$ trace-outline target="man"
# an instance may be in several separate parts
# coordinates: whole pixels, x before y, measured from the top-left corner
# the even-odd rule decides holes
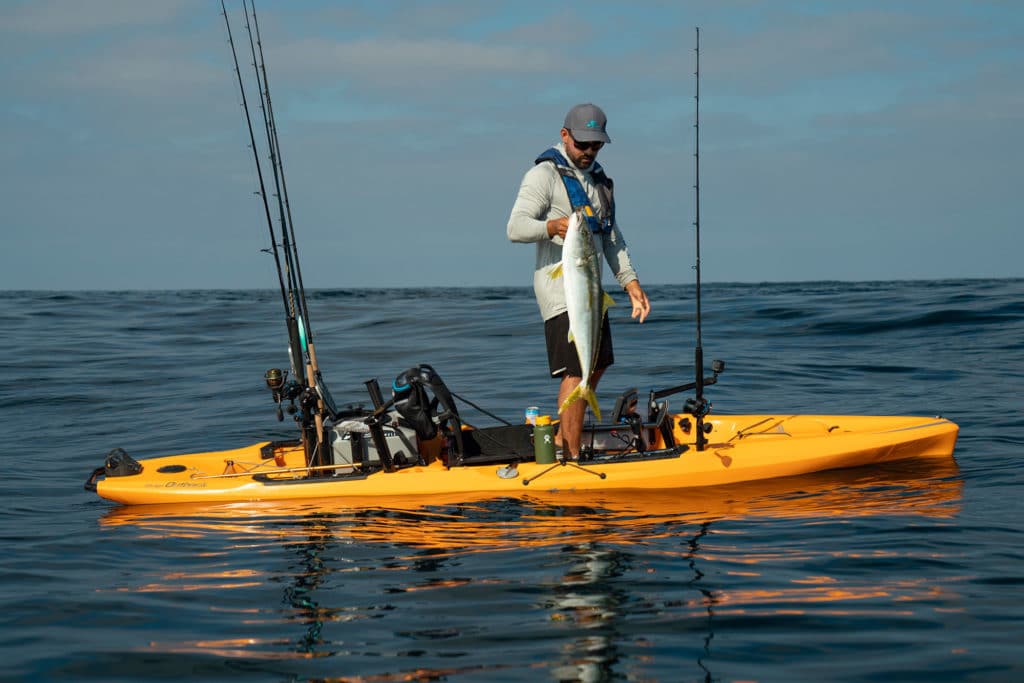
[[[571,213],[577,209],[583,209],[599,255],[603,254],[618,282],[629,295],[633,318],[642,323],[650,312],[650,304],[630,261],[628,250],[615,218],[613,184],[596,160],[599,151],[610,139],[606,132],[607,117],[597,105],[588,103],[575,106],[567,113],[560,133],[561,141],[536,159],[535,164],[524,176],[507,227],[507,235],[512,242],[537,243],[534,288],[541,314],[545,322],[545,333],[551,376],[561,380],[558,405],[582,382],[582,372],[575,345],[568,341],[569,326],[563,280],[550,275],[561,260],[563,242]],[[563,411],[556,441],[562,448],[564,457],[578,460],[586,402],[578,399]],[[605,369],[614,362],[610,328],[606,314],[604,319],[598,355],[590,384],[594,390]]]

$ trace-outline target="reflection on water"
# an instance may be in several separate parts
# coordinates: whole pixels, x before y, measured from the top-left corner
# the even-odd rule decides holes
[[[697,664],[704,673],[704,680],[708,681],[712,680],[711,672],[707,667],[705,661],[710,654],[711,648],[711,642],[714,637],[713,625],[714,607],[717,602],[717,597],[713,591],[703,585],[700,580],[705,576],[699,569],[697,560],[700,552],[700,540],[709,533],[710,522],[705,522],[701,527],[698,533],[692,538],[687,541],[687,557],[688,565],[694,573],[694,577],[689,583],[701,593],[701,601],[707,613],[707,633],[704,637],[702,651],[697,660]]]
[[[291,619],[303,625],[306,630],[296,644],[296,652],[313,654],[321,642],[321,634],[324,623],[325,613],[316,600],[317,589],[324,580],[329,570],[323,558],[331,537],[329,525],[323,523],[313,515],[302,523],[308,530],[309,536],[306,542],[285,544],[285,550],[294,551],[298,559],[298,563],[290,567],[294,578],[284,591],[284,601],[294,609],[294,614]]]
[[[598,543],[585,543],[563,547],[563,552],[569,555],[571,563],[561,582],[552,587],[553,596],[545,606],[554,611],[552,618],[564,623],[570,632],[561,649],[559,660],[552,665],[551,673],[557,680],[583,680],[588,681],[609,680],[619,655],[617,648],[617,624],[622,619],[623,606],[629,603],[629,592],[619,579],[625,575],[630,567],[630,555],[620,550],[602,548]]]
[[[564,641],[558,662],[552,663],[551,675],[558,680],[597,681],[613,680],[616,666],[620,658],[619,641],[628,640],[625,627],[630,607],[634,601],[627,575],[633,567],[633,556],[629,552],[595,543],[564,546],[562,550],[573,559],[561,582],[552,587],[553,597],[545,606],[553,611],[552,618],[566,626],[570,634]],[[681,541],[686,549],[681,555],[694,575],[684,585],[686,589],[696,591],[700,596],[686,603],[689,608],[699,603],[707,613],[696,662],[704,680],[711,681],[713,676],[704,659],[710,654],[716,598],[714,592],[700,583],[704,575],[699,568],[700,540],[709,533],[711,522],[704,522],[692,537]]]
[[[938,525],[959,513],[962,486],[955,463],[926,461],[723,487],[650,493],[535,494],[525,499],[362,501],[321,501],[120,507],[112,509],[100,520],[106,529],[130,532],[135,540],[180,538],[208,555],[191,570],[177,568],[118,590],[175,592],[188,589],[222,597],[236,591],[248,608],[221,607],[218,616],[243,637],[153,642],[150,651],[292,662],[360,658],[376,674],[336,680],[430,680],[471,672],[518,677],[539,666],[559,680],[610,680],[627,661],[637,675],[663,658],[687,652],[695,667],[687,679],[713,680],[716,620],[766,615],[854,616],[881,613],[939,600],[930,581],[887,581],[883,571],[871,585],[843,578],[844,564],[900,561],[900,549],[829,547],[818,538],[812,550],[778,546],[774,539],[752,535],[762,523],[785,524],[793,539],[829,524],[850,524],[864,518],[927,520]],[[480,615],[454,612],[452,605],[481,605],[498,613],[547,615],[541,620],[508,624],[509,633],[493,634],[480,626]],[[521,638],[535,644],[532,654],[512,659],[484,655],[495,647],[510,648]],[[801,566],[821,568],[766,587],[765,577],[787,574],[797,558]],[[396,639],[409,647],[383,653],[379,643]],[[277,608],[265,599],[268,587],[275,587]],[[537,645],[547,654],[538,662]],[[429,666],[407,666],[416,659]]]

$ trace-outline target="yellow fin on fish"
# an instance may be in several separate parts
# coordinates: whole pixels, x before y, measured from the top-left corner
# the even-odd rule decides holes
[[[563,413],[571,404],[581,399],[585,399],[593,412],[598,422],[601,422],[601,414],[596,395],[592,389],[584,383],[582,383],[573,389],[563,402],[559,408],[559,414]]]
[[[606,312],[610,307],[615,305],[615,301],[607,292],[603,292],[602,307],[602,312]]]
[[[562,264],[560,261],[555,267],[555,268],[551,270],[549,274],[549,278],[553,280],[558,278],[562,276],[563,272]]]

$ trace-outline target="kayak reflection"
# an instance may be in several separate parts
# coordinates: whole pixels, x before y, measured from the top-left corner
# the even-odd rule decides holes
[[[192,573],[175,567],[151,583],[124,589],[175,593],[231,590],[239,600],[278,584],[287,610],[264,609],[263,622],[280,619],[290,636],[153,642],[153,651],[297,661],[360,655],[361,650],[341,645],[372,627],[386,608],[403,610],[396,642],[443,642],[447,651],[476,652],[475,628],[485,617],[470,612],[437,624],[425,615],[428,606],[451,600],[451,590],[485,591],[522,608],[523,597],[543,619],[527,623],[531,634],[543,634],[533,658],[561,680],[608,680],[637,665],[637,633],[670,642],[674,653],[694,663],[691,675],[712,679],[716,627],[743,612],[767,612],[802,604],[819,611],[829,602],[839,611],[873,597],[854,581],[812,586],[807,578],[770,594],[761,580],[737,580],[735,571],[772,571],[774,546],[731,548],[727,534],[708,550],[711,536],[744,519],[840,520],[877,516],[947,519],[960,512],[962,485],[955,462],[926,460],[721,487],[650,492],[537,493],[529,498],[479,498],[453,504],[447,499],[316,501],[115,507],[100,519],[105,528],[135,530],[137,539],[187,539],[212,553],[213,564],[199,563]],[[510,662],[469,661],[445,670],[428,664],[414,672],[423,679],[468,672],[483,675]],[[278,559],[265,566],[227,563],[217,547]],[[924,587],[872,585],[871,591],[888,590],[903,604],[919,600]],[[531,575],[519,582],[506,563],[539,548],[532,560],[521,560]],[[411,671],[397,661],[396,669],[373,680],[400,680]],[[363,602],[350,603],[353,585],[371,589]],[[260,633],[258,627],[243,621],[238,631]],[[723,578],[721,566],[734,562],[729,578]],[[466,569],[472,566],[489,568],[482,574]],[[656,658],[661,642],[646,655]]]

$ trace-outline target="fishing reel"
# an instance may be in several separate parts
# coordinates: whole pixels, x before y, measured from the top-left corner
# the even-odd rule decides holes
[[[294,380],[288,380],[288,371],[277,368],[270,368],[264,376],[267,386],[271,391],[274,401],[277,405],[277,421],[283,421],[285,411],[290,415],[294,415],[299,410],[294,401],[303,395],[303,387]],[[282,408],[283,401],[288,401],[288,405]]]

